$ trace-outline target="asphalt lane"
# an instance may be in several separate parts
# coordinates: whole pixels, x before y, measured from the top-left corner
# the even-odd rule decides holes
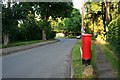
[[[44,46],[36,47],[38,48],[33,48],[28,50],[17,52],[13,54],[6,55],[2,57],[2,77],[5,78],[65,78],[70,77],[70,56],[72,48],[76,42],[76,39],[71,39],[63,38],[65,39],[60,39],[61,41],[56,43],[50,44]]]

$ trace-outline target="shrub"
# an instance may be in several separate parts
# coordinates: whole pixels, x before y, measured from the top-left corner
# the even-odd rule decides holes
[[[108,26],[108,30],[109,30],[107,34],[108,42],[110,42],[111,45],[115,47],[117,52],[120,53],[120,49],[119,51],[120,45],[120,16],[118,16],[116,20],[114,20],[111,22],[110,23]]]
[[[56,32],[54,31],[47,31],[46,35],[47,39],[54,39],[56,35]]]

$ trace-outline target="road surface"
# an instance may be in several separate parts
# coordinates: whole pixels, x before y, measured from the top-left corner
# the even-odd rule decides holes
[[[50,44],[27,50],[18,52],[4,56],[2,58],[2,77],[5,78],[66,78],[70,77],[70,55],[72,48],[76,42],[76,39],[71,39],[63,38],[65,39],[60,39],[61,41],[56,43]]]

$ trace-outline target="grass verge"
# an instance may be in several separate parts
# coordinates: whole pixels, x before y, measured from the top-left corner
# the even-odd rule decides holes
[[[117,72],[120,71],[120,69],[118,67],[118,58],[116,54],[114,53],[116,52],[112,52],[115,50],[111,51],[113,50],[109,49],[113,47],[111,46],[110,45],[108,42],[106,45],[102,44],[101,45],[100,44],[101,48],[106,56],[109,62],[112,66],[114,70],[116,75],[118,76],[116,77],[120,77],[120,74]],[[113,49],[114,49],[115,48],[113,48]]]
[[[85,66],[83,64],[82,66],[81,52],[80,53],[81,40],[78,40],[74,47],[73,46],[72,55],[72,62],[73,74],[73,78],[91,78],[91,79],[95,77],[96,76],[86,77],[83,75],[82,74],[84,70]],[[91,51],[92,53],[91,64],[95,70],[96,67],[96,61],[95,63],[96,55],[96,46],[94,42],[92,44]]]
[[[96,45],[94,40],[92,41],[91,52],[91,65],[92,65],[94,70],[96,71]]]
[[[26,45],[30,44],[43,42],[49,41],[51,40],[36,40],[32,41],[23,41],[19,42],[9,43],[9,44],[5,46],[4,44],[2,47],[3,48],[5,48],[17,46]],[[1,48],[1,47],[0,46],[0,48]]]
[[[78,40],[74,47],[73,46],[72,55],[72,65],[74,74],[73,75],[74,78],[82,78],[82,73],[84,69],[82,63],[81,57],[80,53],[81,55],[80,50],[81,40]]]

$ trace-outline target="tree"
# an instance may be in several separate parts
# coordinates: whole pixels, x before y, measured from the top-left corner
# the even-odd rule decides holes
[[[65,29],[67,32],[71,32],[75,34],[74,35],[77,33],[81,33],[81,16],[79,10],[75,9],[73,9],[72,13],[70,18],[66,18],[64,19]]]
[[[15,19],[11,17],[13,16],[13,11],[11,5],[11,4],[9,1],[6,7],[4,4],[2,7],[2,27],[3,37],[4,45],[7,45],[9,42],[9,35],[10,31],[14,28],[13,26],[17,23]]]
[[[98,35],[101,35],[101,38],[104,40],[106,40],[106,31],[107,33],[106,29],[111,20],[112,16],[110,12],[111,10],[111,6],[112,8],[111,2],[109,2],[109,0],[106,2],[96,2],[98,3],[90,2],[85,4],[85,6],[87,10],[86,18],[87,22],[86,20],[86,25],[87,27],[89,22],[90,23],[91,21],[89,20],[92,20],[92,22],[91,26],[93,23],[93,29],[94,30],[90,31],[94,33],[92,34],[96,36],[96,33],[102,33]],[[103,31],[102,29],[101,31],[102,27],[101,29],[96,29],[96,27],[99,28],[98,25],[99,27],[98,23],[104,26],[100,26],[103,27]],[[101,18],[102,23],[101,24],[99,18]],[[90,24],[88,25],[90,26]]]
[[[41,16],[44,22],[45,25],[46,21],[47,23],[50,16],[55,19],[55,18],[60,17],[67,17],[71,14],[72,10],[72,4],[71,3],[63,2],[57,2],[59,3],[53,2],[48,2],[44,3],[36,3],[35,10],[36,10],[38,15],[42,15]],[[43,40],[46,40],[46,33],[45,28],[48,26],[44,25],[42,29],[42,32]]]
[[[3,39],[4,45],[7,45],[9,42],[9,37],[12,35],[14,35],[10,33],[16,32],[17,28],[16,26],[18,25],[18,20],[21,20],[26,19],[27,16],[30,10],[32,10],[32,8],[29,3],[29,5],[25,3],[20,2],[22,3],[7,2],[7,6],[6,4],[3,4],[2,9],[3,10],[2,13],[2,25]]]
[[[53,19],[57,19],[56,18],[61,16],[62,17],[68,17],[70,15],[72,8],[72,4],[65,2],[67,3],[48,3],[32,2],[33,3],[29,2],[23,2],[13,3],[15,2],[9,3],[8,1],[9,5],[7,7],[4,3],[2,8],[3,10],[2,15],[3,15],[2,19],[3,27],[2,25],[3,39],[4,45],[7,45],[9,41],[9,40],[14,41],[19,40],[17,39],[24,40],[28,40],[41,39],[41,34],[42,33],[43,33],[42,36],[43,40],[46,40],[46,37],[47,37],[48,40],[50,38],[50,35],[54,35],[52,34],[55,33],[51,28],[50,24],[48,20],[51,15]],[[35,32],[40,32],[36,34]],[[40,38],[38,38],[38,34],[40,37]],[[39,18],[38,20],[35,18]],[[65,9],[66,11],[66,12],[64,11]],[[47,34],[51,34],[49,35]],[[49,36],[48,38],[47,36],[48,36]]]

